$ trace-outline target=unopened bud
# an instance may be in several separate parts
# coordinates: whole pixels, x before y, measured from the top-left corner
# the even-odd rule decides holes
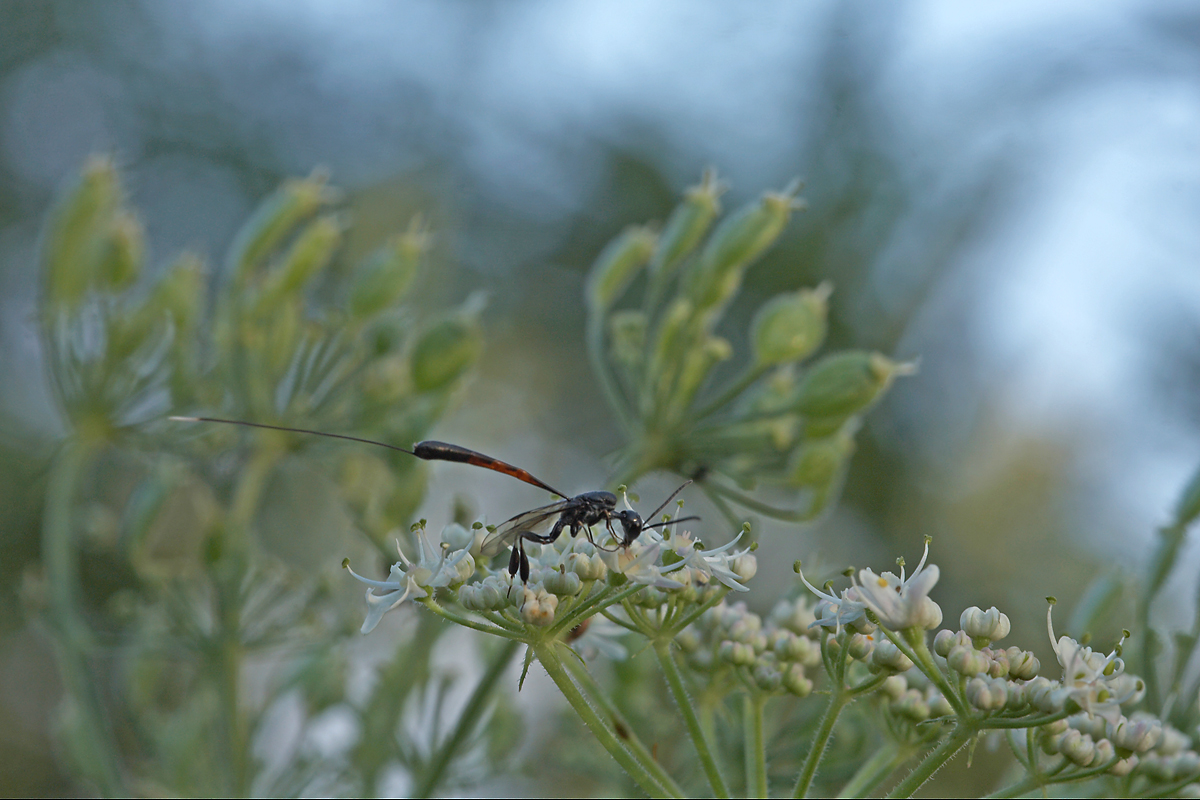
[[[590,273],[586,295],[590,306],[594,313],[607,309],[620,296],[637,273],[649,260],[654,251],[656,235],[645,226],[630,226],[606,246],[597,259]]]
[[[1116,746],[1132,752],[1143,753],[1155,747],[1162,737],[1162,723],[1159,719],[1143,713],[1134,715],[1118,724],[1115,730],[1110,731],[1110,737]]]
[[[797,664],[790,664],[785,669],[783,673],[783,685],[786,691],[795,696],[800,697],[806,697],[812,692],[813,686],[813,682],[807,678],[801,665]]]
[[[764,366],[781,364],[806,358],[818,349],[824,339],[826,332],[827,302],[832,287],[826,283],[814,289],[778,295],[760,308],[751,326],[751,338],[757,363]]]
[[[428,247],[429,234],[420,226],[419,220],[414,222],[409,231],[402,235],[394,237],[372,254],[357,271],[349,293],[349,309],[352,316],[358,319],[366,319],[394,306],[403,298],[415,278],[421,258]]]
[[[775,691],[779,689],[783,680],[783,675],[774,665],[766,663],[759,663],[753,671],[753,678],[758,688],[764,691]]]
[[[524,601],[520,609],[520,614],[524,622],[528,624],[543,627],[550,625],[553,621],[559,598],[543,589],[535,591],[527,588],[524,591]]]
[[[445,388],[462,376],[477,359],[482,349],[482,340],[477,326],[471,318],[457,314],[438,321],[422,333],[414,349],[411,361],[411,372],[414,385],[418,391],[427,392]]]
[[[897,673],[906,671],[913,667],[913,662],[887,638],[880,640],[876,645],[871,657],[872,663],[881,669]]]
[[[1009,675],[1013,678],[1023,680],[1030,680],[1035,677],[1040,669],[1040,662],[1031,652],[1022,650],[1015,646],[1009,648],[1005,651],[1009,662]]]
[[[919,690],[915,689],[908,689],[899,700],[893,701],[891,708],[897,714],[914,722],[921,722],[929,718],[931,711],[930,707]]]
[[[979,652],[968,646],[954,645],[946,657],[949,667],[960,674],[969,677],[979,675],[987,670],[987,659]]]
[[[972,637],[977,647],[984,647],[992,641],[1001,640],[1007,636],[1010,630],[1010,623],[1008,617],[993,606],[985,612],[977,607],[973,606],[964,610],[960,617],[960,625],[962,630]]]
[[[718,656],[723,660],[736,666],[749,666],[755,662],[755,652],[753,646],[745,643],[726,640],[719,645]]]
[[[578,595],[582,589],[582,582],[579,575],[572,571],[563,571],[553,570],[544,578],[544,584],[548,592],[560,597]]]
[[[861,661],[865,661],[871,654],[874,648],[875,644],[871,637],[860,633],[855,633],[850,636],[847,643],[848,652],[851,658]]]
[[[1058,751],[1069,760],[1078,766],[1088,766],[1095,758],[1095,744],[1091,736],[1081,733],[1077,730],[1071,729],[1063,734],[1058,744]]]
[[[974,677],[967,682],[965,696],[968,702],[974,707],[984,711],[996,710],[1003,707],[1007,699],[1006,688],[1003,681],[978,677]]]

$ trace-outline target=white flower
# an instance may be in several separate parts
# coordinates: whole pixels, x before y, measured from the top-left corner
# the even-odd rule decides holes
[[[916,569],[906,580],[903,565],[899,577],[889,571],[877,576],[871,569],[860,570],[858,587],[863,601],[877,616],[881,625],[890,630],[899,630],[916,627],[932,629],[941,623],[942,615],[940,608],[927,596],[940,577],[938,566],[930,564],[926,567],[929,542],[926,538],[924,554]]]
[[[1052,623],[1052,605],[1048,608],[1047,623],[1052,646],[1063,671],[1062,684],[1068,698],[1089,714],[1102,717],[1115,728],[1121,721],[1120,706],[1139,698],[1145,689],[1142,680],[1124,674],[1124,662],[1118,655],[1120,644],[1107,657],[1095,652],[1067,636],[1055,639]]]
[[[658,542],[644,543],[635,542],[626,547],[604,553],[604,559],[609,568],[624,575],[633,582],[663,589],[683,589],[684,584],[666,577],[664,573],[683,567],[683,562],[678,562],[664,568],[658,563],[661,552],[661,546]]]
[[[375,628],[384,614],[397,607],[408,598],[419,599],[427,597],[433,590],[462,581],[462,576],[456,566],[470,554],[466,548],[451,555],[448,546],[437,548],[430,543],[424,530],[420,528],[416,532],[419,548],[419,558],[416,564],[409,561],[401,549],[397,539],[397,548],[401,561],[392,565],[388,580],[380,581],[363,578],[350,568],[348,560],[342,564],[357,580],[368,585],[366,596],[368,611],[361,630],[365,635]],[[383,594],[378,594],[373,590],[382,590]]]
[[[858,589],[851,587],[843,591],[841,597],[816,589],[804,576],[797,563],[797,572],[807,588],[820,599],[816,609],[817,619],[810,624],[810,628],[819,626],[833,629],[840,632],[842,627],[852,625],[860,630],[864,629],[873,630],[873,626],[865,618],[866,605],[862,601]]]
[[[684,531],[673,535],[668,543],[669,549],[681,560],[671,565],[666,569],[671,570],[686,566],[705,576],[715,577],[732,590],[746,592],[748,588],[738,582],[754,575],[746,566],[747,557],[752,558],[750,548],[730,554],[729,552],[741,538],[741,533],[727,544],[712,550],[704,550],[690,532]],[[738,559],[742,559],[742,570],[749,573],[748,577],[738,573]]]

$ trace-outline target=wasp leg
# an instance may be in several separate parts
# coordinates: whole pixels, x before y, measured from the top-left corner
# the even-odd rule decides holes
[[[522,541],[520,551],[520,560],[519,569],[521,578],[523,583],[528,583],[530,572],[529,562],[524,551],[523,543]]]
[[[521,554],[519,550],[519,542],[512,547],[508,568],[510,575],[515,575],[518,570],[521,558]]]

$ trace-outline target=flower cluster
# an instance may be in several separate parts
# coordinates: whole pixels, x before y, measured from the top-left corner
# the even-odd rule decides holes
[[[454,589],[447,597],[462,608],[496,624],[499,630],[510,630],[513,624],[545,629],[566,618],[576,627],[608,606],[603,600],[614,596],[632,608],[684,607],[714,602],[728,590],[746,591],[744,584],[758,570],[752,548],[735,549],[740,536],[724,546],[708,550],[689,531],[663,536],[654,530],[625,548],[611,543],[599,547],[586,537],[561,536],[553,545],[524,544],[530,567],[529,579],[525,583],[505,570],[480,565],[476,559],[483,526],[476,522],[475,536],[453,523],[443,531],[440,545],[433,545],[422,523],[413,527],[420,557],[414,564],[401,552],[386,581],[370,580],[350,570],[348,561],[343,563],[355,578],[367,586],[368,613],[361,631],[372,631],[384,614],[407,600],[431,600],[438,589]]]

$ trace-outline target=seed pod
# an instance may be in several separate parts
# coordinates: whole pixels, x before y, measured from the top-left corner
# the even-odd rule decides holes
[[[852,436],[842,431],[832,436],[807,440],[794,451],[790,459],[787,473],[789,485],[798,488],[809,488],[820,490],[830,486],[838,481],[855,449],[855,444]]]
[[[86,163],[80,181],[56,208],[49,226],[44,251],[44,270],[47,277],[47,300],[53,306],[75,307],[96,278],[97,265],[111,245],[113,224],[122,200],[122,192],[117,171],[111,159],[97,156]]]
[[[613,360],[631,370],[635,370],[641,366],[644,358],[648,321],[645,313],[638,310],[622,310],[612,314],[609,322],[612,354]]]
[[[658,239],[657,245],[649,269],[661,280],[665,280],[686,256],[690,254],[708,231],[712,222],[720,211],[719,196],[725,190],[710,169],[704,173],[701,183],[687,190],[683,201],[674,209]]]
[[[880,354],[861,351],[846,351],[827,356],[812,366],[802,378],[797,390],[795,410],[806,417],[806,425],[813,436],[839,427],[849,417],[862,413],[875,403],[890,386],[896,376],[912,374],[915,365],[895,362]]]
[[[273,269],[257,305],[259,313],[268,313],[285,298],[297,294],[312,277],[327,265],[341,240],[342,226],[333,216],[323,216],[306,227],[300,234],[278,266]]]
[[[152,289],[148,305],[166,312],[172,316],[177,332],[181,334],[192,329],[198,320],[204,300],[203,284],[204,280],[204,265],[200,258],[191,253],[184,253]]]
[[[763,366],[771,366],[804,359],[817,350],[826,335],[827,300],[831,290],[830,284],[825,283],[815,289],[779,295],[760,308],[752,323],[751,334],[756,362]]]
[[[302,222],[312,216],[333,195],[325,184],[325,175],[315,174],[306,179],[288,181],[262,203],[237,235],[231,247],[229,259],[232,273],[238,282],[244,282],[252,271],[259,267],[270,253]]]
[[[96,283],[100,287],[111,290],[118,291],[131,285],[140,274],[144,255],[144,230],[136,216],[126,211],[119,211],[113,220],[109,235],[109,242],[98,265]]]
[[[418,391],[427,392],[444,388],[462,376],[476,361],[482,349],[482,341],[477,327],[472,320],[461,315],[455,315],[441,320],[426,330],[420,337],[414,349],[411,362],[411,372],[414,385]]]
[[[420,260],[428,246],[428,235],[415,224],[407,233],[394,237],[373,253],[359,269],[350,290],[349,311],[354,318],[360,320],[373,316],[394,306],[403,298],[415,278]]]
[[[718,306],[730,298],[739,288],[743,271],[767,250],[784,230],[795,204],[794,196],[786,193],[766,193],[758,203],[744,206],[721,222],[711,236],[688,283],[688,295],[698,309],[706,310]]]
[[[608,308],[624,291],[637,272],[648,262],[654,251],[656,236],[650,229],[643,226],[630,226],[606,246],[597,259],[590,273],[586,294],[591,312],[596,313]]]

